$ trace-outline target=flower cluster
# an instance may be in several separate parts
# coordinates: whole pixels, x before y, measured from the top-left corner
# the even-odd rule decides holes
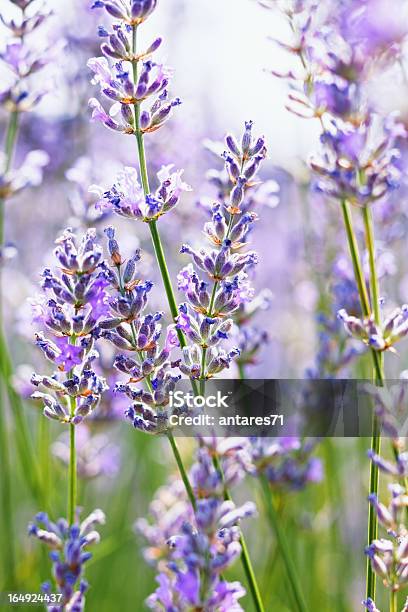
[[[408,32],[407,28],[388,13],[385,0],[376,0],[375,4],[344,2],[332,12],[328,6],[320,7],[318,3],[301,2],[283,9],[289,20],[296,39],[291,45],[280,45],[299,59],[300,72],[291,71],[283,76],[291,81],[289,109],[301,116],[318,118],[321,128],[321,153],[311,158],[310,165],[315,177],[314,186],[317,191],[343,205],[351,204],[363,209],[380,200],[384,201],[401,183],[401,145],[406,139],[405,127],[397,122],[394,114],[386,115],[380,112],[370,97],[369,81],[374,66],[385,66],[391,56],[397,57]],[[395,340],[389,329],[378,329],[370,319],[361,323],[361,331],[358,322],[342,312],[347,319],[346,327],[365,342],[377,350],[384,350]],[[360,352],[352,347],[334,356],[336,363],[332,374]],[[322,356],[329,350],[331,341],[338,342],[337,329],[333,324],[332,331],[323,335]],[[340,307],[350,312],[344,300]],[[351,314],[358,317],[359,309]]]
[[[127,134],[156,132],[167,120],[173,108],[181,103],[179,98],[169,99],[167,88],[171,72],[166,66],[155,62],[149,57],[160,47],[161,39],[157,39],[141,54],[136,54],[136,31],[138,26],[149,16],[156,6],[156,2],[133,2],[129,3],[109,2],[94,2],[94,8],[104,7],[112,17],[119,21],[113,25],[113,31],[109,32],[103,27],[99,27],[99,35],[109,41],[102,44],[101,49],[106,57],[90,58],[88,65],[95,75],[93,83],[100,85],[102,95],[115,102],[108,114],[96,98],[92,98],[89,102],[92,111],[92,118],[102,123],[110,129]],[[140,108],[141,103],[154,99],[148,110]],[[106,58],[116,61],[112,67]],[[116,118],[120,113],[120,119]]]
[[[368,612],[380,612],[376,606],[374,601],[370,598],[369,598],[365,600],[364,599],[362,603],[365,607]]]
[[[126,3],[119,0],[110,0],[106,1],[102,0],[95,0],[92,5],[92,8],[104,8],[108,14],[118,19],[131,26],[140,24],[153,12],[157,4],[157,0],[128,0]]]
[[[343,321],[345,328],[351,336],[357,338],[368,346],[377,351],[394,350],[393,345],[400,340],[405,337],[408,332],[408,307],[405,305],[400,308],[396,308],[390,315],[381,325],[377,325],[374,320],[372,315],[363,319],[350,315],[343,309],[339,311],[338,316]]]
[[[303,488],[310,482],[319,482],[322,477],[322,465],[320,459],[312,455],[316,442],[312,439],[302,439],[296,436],[273,438],[252,438],[249,445],[245,448],[239,457],[249,474],[256,476],[264,473],[271,485],[293,490],[299,490]]]
[[[252,225],[258,218],[255,212],[243,212],[246,191],[251,188],[255,176],[266,153],[264,138],[252,139],[252,122],[247,122],[240,146],[232,135],[225,137],[228,151],[223,154],[230,181],[230,189],[229,198],[213,204],[210,210],[211,220],[204,225],[204,232],[211,246],[210,248],[197,250],[187,244],[183,245],[181,251],[190,255],[194,263],[185,267],[178,276],[178,288],[185,293],[188,302],[180,304],[177,325],[192,344],[184,349],[183,360],[180,365],[182,372],[193,378],[207,379],[227,368],[232,360],[240,354],[236,347],[227,352],[219,346],[228,338],[233,322],[230,318],[244,302],[250,302],[253,297],[253,291],[249,284],[247,272],[257,261],[257,255],[254,251],[242,252]],[[206,273],[208,280],[201,280],[196,271],[196,268]]]
[[[365,551],[370,561],[374,572],[380,576],[385,586],[397,592],[408,582],[408,537],[403,518],[408,506],[408,497],[403,487],[397,484],[393,484],[389,487],[391,494],[391,500],[388,506],[380,503],[375,495],[370,495],[369,500],[376,512],[380,524],[386,529],[390,539],[377,539],[372,541]]]
[[[395,449],[400,453],[404,447],[402,434],[405,426],[407,394],[408,392],[404,379],[394,384],[384,388],[371,385],[367,385],[366,391],[373,401],[376,416],[381,426],[381,430],[383,434],[390,437]],[[396,473],[392,469],[389,473]]]
[[[164,522],[148,530],[148,540],[160,543],[159,551],[163,549],[163,543],[167,539],[167,564],[157,578],[160,587],[148,598],[147,605],[154,610],[175,610],[186,611],[192,608],[226,612],[230,610],[242,610],[237,601],[246,593],[239,582],[228,583],[220,576],[237,558],[241,552],[239,523],[243,518],[254,515],[255,506],[250,501],[237,508],[231,501],[225,501],[223,494],[224,489],[221,475],[214,467],[211,456],[206,448],[202,448],[198,451],[197,462],[192,466],[191,479],[197,499],[197,505],[194,516],[184,511],[184,521],[181,520],[181,508],[173,515],[168,515]],[[169,526],[174,528],[172,535],[168,538]],[[144,520],[139,526],[143,528],[147,525]],[[154,507],[155,514],[160,506]],[[160,532],[160,527],[164,527],[164,531]]]
[[[311,168],[319,176],[315,183],[315,188],[337,201],[344,200],[361,207],[368,205],[382,198],[392,190],[399,187],[401,174],[399,163],[400,152],[396,146],[397,139],[407,136],[403,126],[395,122],[394,117],[388,117],[383,120],[374,121],[373,117],[369,116],[365,121],[357,126],[349,123],[343,126],[333,121],[329,129],[325,130],[321,137],[321,141],[323,150],[320,158],[311,158]]]
[[[160,433],[168,428],[168,414],[166,408],[169,403],[169,395],[180,378],[180,374],[173,373],[172,369],[173,365],[169,358],[173,350],[179,343],[174,325],[170,325],[167,329],[163,345],[161,345],[162,327],[160,322],[163,316],[162,312],[143,314],[152,285],[150,281],[142,282],[136,276],[136,264],[140,257],[139,250],[125,262],[122,257],[115,235],[115,230],[111,226],[105,230],[108,240],[108,249],[110,254],[112,269],[104,271],[110,288],[108,309],[105,318],[98,323],[97,336],[106,340],[125,353],[117,354],[114,360],[116,370],[128,376],[127,382],[116,382],[115,393],[123,393],[134,402],[126,412],[126,416],[136,428],[152,433]],[[140,388],[136,385],[143,380],[147,387]]]
[[[168,545],[169,539],[176,533],[180,532],[184,523],[193,521],[193,510],[187,499],[186,491],[183,482],[177,479],[171,479],[167,484],[159,488],[156,493],[154,498],[149,507],[149,519],[141,518],[136,521],[135,526],[136,530],[148,544],[143,550],[144,557],[147,563],[156,567],[161,571],[166,569],[171,551]]]
[[[137,169],[130,167],[125,167],[118,175],[114,184],[107,190],[96,185],[91,186],[89,191],[97,196],[96,207],[102,211],[111,211],[123,217],[143,221],[148,223],[157,219],[174,208],[178,203],[182,192],[190,191],[191,187],[182,180],[183,170],[172,171],[173,165],[163,166],[157,174],[159,185],[155,193],[145,196],[144,191],[139,183]]]
[[[33,150],[27,154],[23,162],[18,169],[12,169],[8,168],[8,163],[5,155],[0,154],[0,199],[4,200],[19,193],[24,189],[30,187],[35,187],[41,184],[43,176],[43,170],[49,161],[49,156],[45,151],[39,150]]]
[[[35,517],[35,521],[29,525],[28,531],[30,535],[45,543],[51,549],[50,556],[53,566],[53,580],[57,587],[57,592],[62,595],[61,601],[56,604],[51,604],[47,607],[50,612],[62,612],[66,610],[74,610],[78,612],[84,611],[85,603],[84,595],[87,589],[87,584],[83,577],[85,564],[93,556],[87,548],[100,542],[100,536],[94,527],[105,524],[105,514],[99,509],[94,511],[80,523],[78,521],[70,527],[67,521],[62,518],[55,523],[51,521],[46,513],[40,513]],[[51,584],[47,582],[42,585],[42,589],[45,594],[50,594],[52,590]]]
[[[31,382],[46,391],[36,391],[32,397],[43,401],[45,417],[62,422],[77,424],[92,412],[106,388],[105,381],[94,372],[93,363],[98,357],[97,351],[93,348],[94,340],[93,335],[101,319],[106,315],[108,310],[106,289],[108,284],[102,258],[102,250],[96,241],[95,230],[89,229],[78,244],[73,232],[68,228],[57,241],[55,256],[58,261],[59,268],[55,273],[48,268],[42,273],[42,286],[46,297],[34,305],[34,322],[39,325],[47,332],[47,337],[42,333],[37,333],[36,344],[43,352],[47,359],[56,365],[59,370],[51,376],[34,374]]]
[[[273,74],[290,80],[291,84],[288,105],[288,109],[302,117],[324,117],[327,113],[340,118],[352,119],[357,124],[365,113],[365,101],[361,96],[361,84],[366,85],[372,74],[373,66],[385,66],[399,55],[408,33],[404,19],[389,11],[387,0],[376,0],[372,2],[328,2],[324,4],[315,2],[284,0],[280,2],[260,0],[261,4],[270,8],[278,6],[289,20],[294,39],[289,42],[276,41],[280,47],[299,60],[298,65],[284,74],[273,69]],[[407,13],[403,0],[397,0],[395,8],[400,15]]]
[[[5,68],[2,72],[2,86],[0,90],[0,104],[10,111],[19,113],[32,110],[48,91],[44,83],[39,85],[38,73],[55,57],[61,45],[56,45],[44,47],[38,44],[38,38],[30,37],[50,16],[51,12],[46,6],[31,1],[15,3],[21,10],[21,17],[17,19],[8,19],[1,14],[2,24],[8,29],[10,36],[5,47],[0,53],[0,61]]]

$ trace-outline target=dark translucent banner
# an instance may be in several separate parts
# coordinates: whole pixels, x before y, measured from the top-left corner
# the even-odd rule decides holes
[[[252,436],[267,437],[294,436],[321,437],[369,437],[372,431],[373,414],[377,415],[384,436],[408,436],[408,380],[387,380],[386,387],[378,389],[368,380],[288,380],[284,379],[228,380],[215,379],[205,382],[205,394],[194,397],[189,380],[181,381],[171,396],[168,412],[174,434],[181,436],[229,436],[248,437]]]

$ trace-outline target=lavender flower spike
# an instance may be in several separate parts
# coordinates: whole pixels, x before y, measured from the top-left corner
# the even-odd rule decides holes
[[[235,347],[227,351],[223,346],[228,341],[234,322],[229,318],[243,304],[251,301],[254,292],[249,283],[247,272],[258,262],[257,255],[254,251],[242,252],[253,223],[259,218],[254,211],[245,210],[247,203],[247,192],[253,188],[253,180],[266,154],[265,142],[262,136],[254,140],[252,133],[253,122],[247,121],[239,146],[232,134],[226,137],[227,152],[223,153],[229,184],[229,191],[223,195],[222,201],[214,203],[209,211],[212,219],[204,225],[204,232],[211,246],[210,250],[203,248],[197,250],[187,244],[182,245],[181,252],[190,255],[193,262],[181,270],[178,277],[178,288],[185,293],[188,302],[180,304],[177,326],[190,341],[191,345],[183,350],[183,358],[179,366],[182,373],[192,378],[206,379],[211,378],[230,366],[230,363],[240,355],[239,349]],[[204,272],[208,278],[203,280],[199,277],[196,268]]]
[[[347,311],[343,309],[338,312],[339,319],[342,320],[346,329],[350,335],[361,340],[365,344],[375,350],[381,352],[388,350],[395,351],[393,345],[407,335],[408,331],[408,306],[404,305],[400,308],[396,308],[382,324],[378,325],[374,322],[374,318],[371,316],[363,320],[356,317],[348,315]]]
[[[55,252],[58,264],[55,272],[47,268],[42,275],[42,286],[45,296],[37,302],[34,313],[34,323],[48,334],[39,331],[36,335],[36,344],[43,352],[46,358],[56,365],[58,371],[52,376],[47,376],[34,374],[31,381],[34,386],[44,391],[37,391],[32,395],[33,399],[40,399],[44,405],[44,413],[48,418],[65,423],[79,424],[97,405],[103,392],[107,389],[105,381],[94,372],[93,363],[98,357],[98,353],[93,347],[96,330],[101,318],[108,314],[106,269],[102,259],[102,250],[96,241],[95,230],[88,230],[78,245],[75,236],[69,228],[57,241]]]
[[[223,487],[221,475],[214,467],[208,449],[203,448],[198,451],[197,461],[194,465],[191,472],[192,483],[198,497],[196,512],[192,521],[181,524],[177,521],[173,524],[175,531],[168,540],[167,565],[157,577],[159,588],[147,600],[148,607],[153,610],[178,610],[186,612],[192,608],[227,612],[231,610],[243,610],[237,601],[245,595],[245,591],[239,582],[226,582],[220,575],[239,557],[241,550],[239,539],[240,531],[238,525],[241,519],[251,516],[255,513],[255,506],[249,502],[238,508],[232,502],[223,500]]]
[[[42,512],[38,514],[28,528],[28,533],[43,542],[51,549],[50,556],[53,566],[53,579],[62,598],[58,604],[52,604],[47,608],[51,612],[62,612],[66,610],[74,610],[80,612],[84,609],[85,602],[84,595],[87,589],[87,584],[83,577],[85,564],[93,555],[88,551],[88,547],[99,543],[100,539],[99,533],[95,529],[95,525],[102,525],[106,522],[104,513],[99,509],[94,511],[79,524],[78,518],[74,525],[69,526],[67,521],[62,518],[54,523],[48,518],[47,514]],[[49,594],[53,591],[50,583],[44,583],[41,588],[45,594]]]
[[[148,15],[154,7],[152,3],[147,8],[147,3],[125,8],[122,3],[118,4],[111,14],[122,21],[122,24],[114,25],[111,34],[103,28],[99,28],[99,34],[108,40],[101,45],[101,50],[104,56],[90,58],[87,65],[93,73],[92,83],[99,86],[101,95],[109,100],[112,105],[108,113],[95,97],[88,102],[93,111],[91,119],[99,121],[110,129],[128,134],[155,132],[163,126],[170,116],[173,108],[181,104],[180,98],[169,99],[168,86],[173,71],[166,66],[152,60],[151,57],[160,46],[161,42],[160,38],[154,40],[142,54],[136,54],[133,45],[132,32]],[[148,101],[151,107],[141,109],[140,116],[133,113],[136,107]],[[134,82],[132,64],[141,63],[137,78]],[[112,2],[100,3],[110,12],[113,6]],[[120,113],[121,119],[115,119]],[[134,10],[139,15],[134,17]]]
[[[182,193],[191,190],[190,186],[181,179],[184,170],[172,171],[173,165],[161,167],[157,175],[159,184],[155,193],[145,196],[142,188],[138,180],[138,174],[136,168],[126,167],[118,174],[117,179],[113,186],[107,190],[95,185],[89,188],[90,192],[96,194],[99,198],[96,205],[100,210],[110,210],[121,216],[142,221],[148,223],[157,219],[174,208],[177,204]]]

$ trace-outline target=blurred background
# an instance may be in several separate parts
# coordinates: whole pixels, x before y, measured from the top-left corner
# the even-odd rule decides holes
[[[241,134],[244,120],[254,120],[255,134],[265,134],[269,154],[260,176],[268,185],[258,211],[260,218],[250,239],[260,259],[253,281],[258,291],[270,291],[269,308],[260,313],[256,323],[268,332],[269,340],[258,363],[248,368],[247,375],[256,378],[302,378],[316,371],[322,339],[318,321],[322,312],[335,323],[336,280],[341,279],[346,252],[336,207],[316,195],[311,202],[307,160],[318,145],[318,126],[286,111],[287,83],[271,74],[271,70],[287,71],[292,60],[272,39],[286,40],[290,34],[287,22],[278,11],[266,11],[252,0],[165,0],[142,30],[145,44],[160,34],[165,39],[159,56],[175,70],[170,91],[184,102],[164,129],[147,139],[147,156],[151,178],[164,163],[185,169],[184,178],[192,187],[173,214],[166,216],[165,245],[173,275],[188,262],[179,253],[181,242],[199,243],[204,216],[200,204],[216,196],[207,171],[222,169],[222,160],[211,151],[222,151],[225,133]],[[18,168],[28,151],[40,148],[50,156],[42,184],[8,200],[6,214],[7,262],[4,273],[6,329],[16,366],[15,386],[24,396],[32,371],[44,371],[44,360],[34,346],[29,298],[39,292],[39,273],[51,260],[55,238],[64,227],[96,226],[100,232],[109,223],[114,223],[124,252],[142,247],[141,276],[153,279],[152,307],[163,308],[161,282],[157,273],[147,230],[142,224],[103,219],[94,211],[90,184],[109,187],[122,164],[137,166],[135,142],[91,124],[87,100],[96,94],[86,63],[89,57],[100,55],[96,27],[106,19],[99,11],[91,11],[87,0],[49,0],[56,14],[40,37],[66,42],[44,74],[50,92],[32,114],[23,118],[14,163]],[[86,574],[92,587],[86,599],[89,611],[142,610],[145,597],[154,590],[154,573],[142,559],[142,541],[132,528],[136,519],[145,515],[155,491],[175,469],[166,442],[140,434],[120,420],[114,423],[99,419],[82,432],[89,471],[81,478],[80,497],[85,513],[101,506],[107,515],[107,525],[102,530],[102,540]],[[363,592],[366,521],[367,440],[325,440],[316,451],[324,463],[325,481],[282,496],[280,511],[311,610],[330,611],[342,591],[342,611],[359,610]],[[25,526],[38,509],[29,495],[14,457],[13,463],[15,523],[21,527],[17,544],[20,591],[35,593],[50,571],[47,556],[26,535]],[[286,577],[262,516],[248,527],[248,539],[269,611],[285,612]],[[385,302],[390,288],[399,304],[408,300],[405,236],[406,218],[402,209],[393,254],[383,248],[383,287]],[[53,449],[52,458],[43,457],[44,476],[53,483],[47,504],[54,517],[65,513],[66,470],[63,459],[65,441],[57,424],[46,432]],[[404,118],[408,86],[391,72],[377,76],[376,101],[386,109],[391,96]],[[39,453],[44,449],[38,406],[27,401],[26,412]],[[387,362],[389,378],[406,369],[406,352]],[[179,440],[183,454],[188,457],[193,446],[190,440]],[[368,372],[363,358],[353,376]],[[7,114],[0,110],[1,130],[5,132]],[[252,485],[246,483],[239,495],[245,500]],[[98,436],[87,449],[87,435]],[[246,610],[253,609],[247,597],[242,601]],[[241,569],[237,564],[232,572],[239,580]],[[1,6],[2,15],[9,16],[9,8]],[[379,206],[375,213],[381,221],[383,211]],[[332,567],[341,568],[333,577]],[[322,296],[333,296],[329,304]],[[390,228],[385,217],[384,232]]]

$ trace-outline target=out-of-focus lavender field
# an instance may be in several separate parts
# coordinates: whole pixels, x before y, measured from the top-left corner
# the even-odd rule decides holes
[[[408,466],[401,424],[406,414],[408,306],[407,225],[407,61],[408,5],[406,1],[366,0],[225,0],[218,2],[175,0],[2,0],[0,10],[0,249],[1,258],[0,415],[1,506],[0,605],[25,607],[24,593],[42,593],[36,605],[55,611],[154,609],[169,612],[278,611],[407,612],[408,540],[406,524]],[[205,396],[211,379],[363,379],[368,381],[374,428],[371,438],[310,438],[289,429],[280,438],[183,438],[172,435],[170,398],[181,378],[190,379],[193,394]]]

